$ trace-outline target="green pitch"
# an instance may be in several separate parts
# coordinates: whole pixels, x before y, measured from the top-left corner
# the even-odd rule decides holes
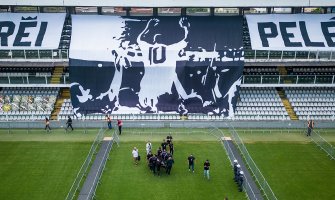
[[[0,199],[13,200],[19,199],[36,200],[52,199],[56,200],[65,198],[75,178],[80,167],[85,159],[95,135],[97,131],[92,131],[84,135],[81,131],[76,131],[70,134],[65,134],[63,130],[54,130],[51,134],[47,134],[43,131],[37,130],[31,130],[28,135],[25,130],[13,130],[11,134],[4,130],[0,130],[0,186]]]
[[[209,129],[172,129],[167,128],[157,129],[142,128],[144,129],[125,129],[120,139],[120,148],[114,146],[112,150],[96,194],[96,199],[160,199],[223,199],[226,195],[230,199],[245,199],[244,193],[239,193],[235,184],[232,180],[232,169],[222,145],[212,135],[208,133]],[[85,134],[82,129],[67,133],[59,129],[47,134],[42,130],[33,130],[13,129],[10,134],[7,130],[0,130],[0,199],[64,199],[72,184],[81,165],[85,159],[98,130],[90,128]],[[334,199],[335,193],[333,184],[335,180],[335,161],[329,159],[323,151],[302,134],[303,130],[299,130],[288,132],[284,130],[248,130],[238,129],[239,133],[251,155],[270,185],[278,199]],[[153,175],[148,169],[145,158],[145,145],[147,140],[151,140],[156,150],[162,140],[170,132],[174,138],[175,148],[175,163],[170,176],[163,174],[159,177]],[[196,156],[196,170],[194,174],[188,171],[186,158],[191,152]],[[136,166],[132,163],[131,150],[135,146],[139,148],[142,159],[140,165]],[[205,159],[209,159],[211,163],[211,181],[204,179],[202,166]],[[335,136],[332,129],[322,134],[327,140],[334,144]],[[229,131],[225,129],[224,133],[229,137]],[[112,135],[109,131],[106,135]]]
[[[278,199],[299,200],[311,200],[318,199],[323,200],[334,199],[335,195],[334,185],[335,177],[335,160],[330,160],[326,153],[311,142],[309,138],[304,135],[304,130],[294,131],[289,133],[278,130],[270,131],[261,132],[255,129],[253,132],[240,130],[239,132],[242,139],[243,139],[250,154],[268,182]],[[332,144],[335,140],[334,130],[328,130],[320,134]]]
[[[150,172],[145,159],[145,140],[133,142],[123,142],[119,148],[112,150],[110,159],[106,166],[107,168],[103,175],[102,182],[97,191],[97,199],[148,199],[159,200],[178,199],[182,200],[205,199],[222,199],[226,196],[232,199],[245,199],[245,194],[237,192],[237,187],[233,180],[233,173],[224,150],[220,143],[216,141],[204,141],[200,142],[196,141],[179,141],[178,136],[174,136],[175,144],[175,152],[174,157],[175,163],[172,168],[171,175],[167,175],[163,168],[161,176],[155,176]],[[141,155],[143,158],[138,166],[134,165],[131,156],[131,151],[134,146],[138,147]],[[210,176],[210,180],[205,179],[203,175],[203,162],[209,158],[211,165]],[[196,158],[195,173],[189,172],[187,158],[192,153]],[[155,141],[153,144],[154,150],[161,144]]]

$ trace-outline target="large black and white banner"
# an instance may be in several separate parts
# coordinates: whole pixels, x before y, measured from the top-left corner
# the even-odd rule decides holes
[[[90,113],[161,113],[168,112],[184,114],[191,113],[203,113],[229,116],[233,115],[240,85],[244,61],[244,54],[242,46],[242,17],[135,17],[137,18],[114,16],[86,16],[72,15],[72,36],[70,48],[70,66],[71,98],[75,113],[79,115]]]
[[[331,51],[335,51],[335,14],[272,14],[268,15],[248,15],[246,16],[249,29],[252,49],[259,50],[310,50]]]
[[[66,14],[64,13],[51,14],[49,13],[0,13],[0,49],[57,49],[59,45],[60,40],[65,18]]]

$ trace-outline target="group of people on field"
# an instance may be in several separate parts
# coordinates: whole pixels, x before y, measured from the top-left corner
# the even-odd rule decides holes
[[[151,142],[149,140],[146,144],[146,158],[147,164],[151,172],[155,175],[160,176],[161,174],[162,168],[164,169],[166,174],[170,175],[172,167],[174,163],[173,155],[174,153],[174,147],[173,138],[170,133],[170,135],[165,138],[156,152],[153,152],[153,146]],[[193,154],[191,154],[187,157],[188,167],[189,171],[194,173],[195,171],[195,161],[196,159]],[[210,177],[210,163],[208,159],[204,162],[203,168],[204,166],[204,177],[208,179],[209,181]],[[132,152],[134,163],[137,166],[141,158],[139,154],[138,150],[135,146]]]
[[[172,139],[173,139],[171,135],[168,135],[163,141],[158,149],[156,153],[153,153],[153,149],[152,144],[150,141],[147,142],[146,147],[146,152],[147,156],[146,157],[148,166],[151,172],[155,175],[161,176],[161,168],[165,169],[166,174],[170,175],[172,167],[174,163],[173,155],[174,153],[174,145]],[[168,148],[170,149],[168,151],[167,147]]]
[[[238,189],[241,193],[243,190],[244,174],[244,173],[241,168],[241,167],[236,159],[233,162],[234,176],[234,180],[237,184],[238,185]]]
[[[66,123],[67,126],[65,130],[67,131],[70,127],[73,132],[74,128],[72,126],[72,120],[70,116],[69,115]],[[45,130],[48,132],[52,131],[51,130],[50,124],[50,120],[47,116],[45,119]]]
[[[111,116],[107,115],[105,116],[106,118],[108,129],[112,130],[111,129],[113,128],[112,124],[112,120]],[[117,120],[117,124],[119,132],[119,135],[123,134],[122,133],[122,128],[123,124],[122,120],[118,119]]]
[[[68,118],[66,122],[66,126],[65,130],[68,131],[68,129],[71,129],[73,131],[74,129],[72,125],[72,121],[73,122],[71,117],[69,115]],[[44,129],[48,132],[52,131],[51,130],[50,124],[50,120],[47,116],[45,119],[45,127]],[[106,115],[106,119],[108,128],[111,129],[112,129],[112,118],[108,115]],[[122,128],[123,124],[122,120],[118,119],[117,120],[117,124],[119,132],[119,134],[120,136],[122,132]]]
[[[196,159],[193,154],[190,154],[187,159],[188,163],[188,168],[190,172],[194,173],[195,171],[195,161]],[[210,163],[208,159],[207,158],[203,165],[204,167],[204,177],[208,179],[209,181],[210,177]]]

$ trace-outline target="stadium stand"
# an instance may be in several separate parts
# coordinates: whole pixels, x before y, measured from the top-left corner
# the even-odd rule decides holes
[[[59,49],[69,49],[71,37],[71,31],[72,33],[71,29],[72,27],[71,23],[71,19],[70,15],[68,15],[65,20],[62,33],[60,43],[59,45]]]
[[[335,102],[334,104],[335,96],[335,92],[334,88],[312,88],[314,89],[308,88],[285,88],[286,95],[291,103],[295,112],[301,120],[313,119],[316,120],[334,120],[335,110]]]
[[[288,73],[291,75],[335,75],[335,69],[331,67],[291,67],[289,68],[288,69]]]
[[[245,75],[279,75],[279,71],[278,71],[277,67],[245,67],[243,73]]]
[[[42,120],[46,117],[50,117],[52,111],[58,94],[59,88],[35,88],[37,87],[25,88],[17,87],[13,88],[7,87],[9,88],[3,88],[0,92],[0,120]]]
[[[242,84],[325,84],[334,83],[335,68],[331,66],[286,66],[284,61],[281,66],[253,66],[252,63],[244,68]],[[255,88],[249,87],[242,87],[237,105],[235,116],[235,120],[289,120],[290,118],[276,89],[272,87]],[[285,88],[284,86],[283,91],[299,119],[302,120],[312,117],[319,120],[334,120],[334,104],[332,103],[334,99],[334,89],[330,88]],[[69,84],[69,72],[67,67],[60,66],[36,67],[33,64],[26,67],[0,67],[0,84]],[[13,88],[7,87],[0,92],[1,96],[2,110],[0,114],[1,119],[23,119],[28,118],[37,119],[51,112],[55,105],[48,105],[53,101],[41,101],[40,110],[35,111],[43,111],[43,114],[39,115],[23,108],[27,100],[27,95],[32,94],[31,96],[35,102],[39,102],[39,95],[49,95],[50,88],[43,89],[37,88],[32,88],[29,92],[24,93],[22,88]],[[67,12],[58,49],[50,50],[0,50],[0,59],[55,59],[68,58],[68,51],[71,39],[72,27],[71,17],[69,12]],[[332,58],[332,54],[328,52],[298,51],[272,51],[252,50],[250,35],[246,18],[243,23],[243,43],[246,59],[299,59],[307,61],[314,59]],[[143,115],[125,114],[115,114],[114,118],[126,119],[173,120],[181,119],[178,115],[170,114],[147,114]],[[70,99],[65,99],[62,103],[59,113],[57,113],[57,120],[66,119],[67,115],[73,116],[73,110]],[[224,117],[197,114],[189,114],[187,119],[194,120],[220,120]],[[147,14],[153,14],[154,12],[151,8],[147,9],[135,9],[131,8],[130,12],[136,15]],[[80,119],[96,120],[104,119],[103,115],[90,114]],[[181,8],[163,8],[158,12],[175,13],[181,13]],[[112,11],[117,15],[126,15],[128,11],[122,8],[113,8]],[[59,88],[53,90],[52,96],[58,97]],[[19,117],[13,117],[20,114],[27,111],[26,116]],[[233,13],[238,14],[238,9]],[[82,11],[85,12],[84,6]],[[9,12],[8,9],[4,12]],[[33,107],[38,107],[37,104]],[[46,93],[39,93],[38,91]]]
[[[39,84],[49,82],[51,78],[53,70],[54,67],[0,67],[0,84],[8,83],[13,84],[19,84],[24,83],[29,84]]]
[[[240,93],[240,98],[237,104],[237,108],[235,114],[235,119],[238,120],[289,120],[288,115],[280,98],[275,88],[241,88]]]

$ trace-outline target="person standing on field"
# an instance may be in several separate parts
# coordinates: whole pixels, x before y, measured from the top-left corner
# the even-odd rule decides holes
[[[119,135],[121,135],[122,131],[122,127],[123,123],[122,121],[118,119],[117,122],[118,127],[119,131]]]
[[[71,128],[72,132],[74,130],[72,126],[72,120],[70,116],[68,116],[68,119],[66,124],[67,124],[66,132],[68,129],[69,128]]]
[[[244,174],[244,172],[242,171],[240,171],[238,179],[238,188],[239,192],[242,192],[243,190]]]
[[[194,167],[195,161],[195,157],[191,154],[188,158],[189,171],[193,170],[192,171],[194,174]]]
[[[307,136],[311,136],[312,129],[314,128],[314,121],[313,120],[309,120],[307,126],[308,124]]]
[[[174,165],[174,159],[171,157],[170,156],[166,162],[166,174],[170,175],[171,170],[172,168],[173,163]]]
[[[169,144],[169,146],[170,154],[173,155],[174,153],[174,143],[173,145],[172,140]]]
[[[161,146],[162,150],[166,150],[167,148],[167,144],[164,138],[163,141],[161,144]]]
[[[112,121],[110,116],[106,115],[106,119],[107,123],[109,129],[112,129]]]
[[[237,169],[238,161],[235,159],[233,162],[234,176],[233,180],[236,180],[237,173],[238,167]]]
[[[147,156],[151,151],[152,153],[152,145],[150,141],[148,141],[146,145],[146,150]]]
[[[208,179],[209,181],[210,177],[210,171],[209,173],[210,167],[210,163],[208,159],[204,162],[204,177]]]
[[[45,129],[47,132],[51,131],[50,124],[50,122],[48,118],[46,116],[45,121]]]
[[[134,147],[132,153],[133,158],[135,166],[136,165],[138,165],[138,162],[139,158],[138,160],[139,155],[138,150],[136,147]]]

